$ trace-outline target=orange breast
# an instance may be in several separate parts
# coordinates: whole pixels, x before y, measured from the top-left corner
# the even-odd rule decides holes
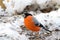
[[[27,29],[31,30],[32,31],[39,31],[40,29],[40,27],[36,26],[35,25],[33,19],[32,21],[32,16],[28,16],[28,17],[24,19],[24,23]]]

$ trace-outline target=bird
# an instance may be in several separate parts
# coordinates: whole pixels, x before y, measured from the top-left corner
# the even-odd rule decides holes
[[[49,30],[44,26],[34,17],[33,16],[33,15],[27,12],[25,12],[24,15],[24,24],[27,29],[33,31],[33,32],[37,32],[41,30],[41,28],[45,29],[47,31],[52,32]]]

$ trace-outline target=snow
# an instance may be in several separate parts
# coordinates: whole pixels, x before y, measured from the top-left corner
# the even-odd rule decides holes
[[[3,2],[6,7],[6,13],[7,11],[8,15],[11,15],[16,14],[16,11],[19,13],[23,12],[26,7],[26,6],[34,4],[38,4],[40,7],[40,9],[44,9],[47,8],[47,4],[48,5],[50,5],[48,7],[54,7],[52,6],[55,4],[58,6],[56,6],[58,9],[60,2],[59,0],[57,1],[58,0],[53,1],[55,0],[43,0],[45,1],[41,0],[17,0],[19,1],[15,0],[11,0],[7,1],[9,0],[4,0]],[[57,3],[58,4],[56,4],[56,3]],[[18,5],[17,6],[17,4],[18,4]]]
[[[48,0],[43,0],[45,1],[41,0],[37,0],[35,1],[39,4],[45,3],[46,1],[50,1]]]
[[[6,40],[7,38],[8,40],[13,40],[14,39],[14,40],[16,39],[17,40],[18,39],[18,37],[21,37],[19,36],[18,32],[16,32],[15,30],[12,30],[10,27],[14,27],[8,23],[5,24],[4,23],[0,23],[0,27],[1,29],[0,29],[0,36],[2,36],[0,37],[2,39]],[[8,37],[10,37],[8,38]],[[6,35],[6,36],[5,36]],[[15,35],[16,35],[16,36]],[[2,38],[1,37],[2,37]],[[5,39],[4,38],[5,38]]]
[[[44,35],[47,34],[45,30],[41,29],[41,31],[38,32],[41,33],[39,34],[41,38],[42,37],[43,40],[43,37],[46,38],[44,40],[57,40],[58,39],[59,40],[60,39],[60,31],[55,31],[57,29],[60,30],[60,9],[58,5],[60,5],[60,0],[57,1],[57,0],[52,0],[52,2],[51,2],[51,0],[45,0],[43,1],[43,0],[10,0],[8,1],[8,0],[5,0],[3,2],[6,7],[5,12],[4,9],[1,8],[1,6],[0,6],[0,16],[2,17],[0,18],[0,40],[29,40],[29,38],[30,36],[29,35],[28,36],[26,36],[29,33],[30,34],[31,32],[24,28],[24,19],[22,15],[12,15],[16,13],[16,10],[19,13],[23,12],[23,11],[27,5],[32,5],[32,4],[36,4],[37,3],[41,7],[41,9],[45,9],[48,4],[48,5],[53,7],[54,4],[57,3],[56,5],[56,7],[58,7],[59,9],[55,11],[52,11],[48,13],[41,13],[40,11],[36,13],[36,12],[32,11],[28,12],[31,13],[41,23],[45,26],[47,25],[47,27],[49,30],[52,31],[51,35],[47,36]],[[1,16],[1,15],[4,15],[4,16]],[[23,27],[21,28],[21,26]],[[43,33],[45,33],[43,34]],[[46,3],[47,2],[47,3]],[[52,3],[53,2],[53,3]],[[9,16],[10,15],[10,16]],[[23,29],[22,28],[23,28]],[[41,34],[41,35],[40,34]]]
[[[40,9],[44,9],[47,8],[47,5],[52,6],[57,3],[58,4],[60,3],[49,0],[43,0],[45,1],[41,0],[17,0],[19,1],[15,0],[11,0],[7,1],[9,0],[4,0],[3,2],[6,7],[6,13],[7,11],[9,15],[15,14],[17,10],[18,13],[24,12],[23,11],[26,7],[26,6],[34,4],[38,4],[40,7]],[[55,6],[58,7],[60,6]],[[58,0],[56,0],[56,1],[57,1]],[[46,2],[47,2],[47,3],[46,4]],[[53,2],[53,3],[52,4],[52,2]],[[18,5],[17,6],[17,4],[18,4]]]
[[[22,12],[27,5],[31,5],[33,1],[34,0],[20,0],[16,2],[14,8],[14,10],[17,10],[17,12]],[[16,5],[19,4],[21,5]],[[16,7],[17,7],[17,8],[16,9]]]
[[[1,5],[0,8],[0,15],[6,14],[5,13],[4,11],[1,7]],[[2,12],[1,13],[1,11],[2,11]]]
[[[17,18],[17,21],[16,21],[17,23],[13,23],[14,22],[0,23],[0,38],[1,40],[28,40],[28,38],[23,34],[23,35],[21,35],[19,33],[22,32],[22,29],[19,26],[23,24],[21,24],[22,23],[22,21],[19,22]],[[19,23],[18,25],[17,23]],[[11,19],[10,19],[11,20]],[[23,19],[22,20],[23,20]],[[18,22],[17,21],[18,21]],[[19,25],[20,24],[20,25]]]
[[[33,1],[34,0],[17,0],[19,1],[15,0],[10,0],[8,3],[7,0],[4,0],[3,3],[5,4],[6,8],[6,12],[8,12],[11,16],[11,13],[15,13],[16,10],[18,12],[21,13],[27,5],[31,5]],[[18,4],[18,5],[17,6],[17,4]]]

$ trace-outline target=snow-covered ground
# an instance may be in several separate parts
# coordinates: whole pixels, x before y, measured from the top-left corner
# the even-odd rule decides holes
[[[0,6],[0,40],[60,40],[60,6],[59,5],[60,5],[60,0],[57,1],[57,0],[44,0],[44,1],[43,0],[5,0],[3,2],[6,7],[6,9],[5,10],[1,8],[1,6]],[[39,31],[38,37],[35,37],[36,35],[35,32],[32,32],[28,30],[24,27],[24,18],[23,18],[23,15],[17,15],[17,13],[21,13],[21,12],[24,12],[24,10],[26,8],[26,6],[29,6],[32,7],[30,5],[33,5],[34,7],[33,8],[38,5],[40,8],[39,10],[37,10],[37,12],[36,11],[32,11],[32,10],[28,11],[30,13],[35,17],[39,22],[42,23],[44,26],[47,26],[47,28],[52,31],[52,33],[48,33],[45,30],[41,29],[41,31]],[[39,10],[45,9],[49,7],[52,7],[54,9],[54,8],[58,8],[58,10],[52,11],[48,13],[43,13],[40,11]],[[47,5],[49,6],[47,7]],[[38,8],[37,6],[36,8]],[[35,4],[37,4],[35,5]],[[54,6],[54,5],[56,5]],[[34,5],[33,4],[34,4]],[[32,9],[32,8],[31,9]]]

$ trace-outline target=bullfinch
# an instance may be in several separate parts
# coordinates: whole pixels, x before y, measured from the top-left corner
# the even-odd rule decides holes
[[[24,23],[26,28],[30,30],[35,32],[40,31],[41,28],[45,29],[47,31],[51,32],[51,31],[47,29],[40,23],[38,21],[34,16],[33,18],[33,15],[26,12],[23,14],[25,15],[24,18]]]

